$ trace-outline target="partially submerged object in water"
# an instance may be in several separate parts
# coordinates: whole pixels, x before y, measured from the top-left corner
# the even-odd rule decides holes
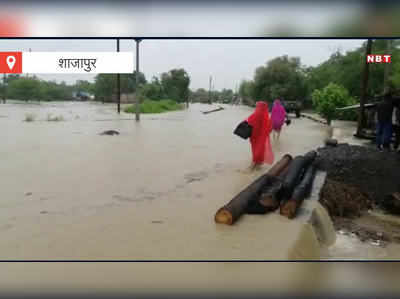
[[[334,147],[338,145],[338,141],[337,139],[329,138],[325,140],[325,145],[328,146],[332,146]]]
[[[99,134],[102,135],[111,135],[111,136],[115,135],[119,135],[119,132],[114,130],[109,130],[105,131]]]

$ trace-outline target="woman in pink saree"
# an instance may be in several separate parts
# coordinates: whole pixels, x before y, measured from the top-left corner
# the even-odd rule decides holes
[[[281,130],[286,118],[286,112],[283,106],[280,101],[281,100],[276,99],[273,104],[273,107],[271,113],[271,118],[273,134],[274,140],[275,138],[279,139]]]

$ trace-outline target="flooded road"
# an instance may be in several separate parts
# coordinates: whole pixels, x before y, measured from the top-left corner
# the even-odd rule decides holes
[[[252,109],[241,107],[228,107],[223,111],[205,115],[199,111],[210,109],[208,105],[192,105],[189,110],[157,115],[143,115],[140,124],[128,119],[133,115],[116,114],[114,105],[83,103],[59,103],[36,105],[2,105],[1,132],[2,145],[0,154],[3,158],[1,173],[3,187],[1,191],[2,241],[1,257],[33,259],[56,258],[94,259],[107,258],[144,259],[222,259],[231,258],[254,259],[284,259],[294,239],[288,237],[277,243],[272,235],[260,236],[259,230],[270,231],[271,226],[277,225],[281,234],[299,235],[293,223],[275,215],[270,216],[271,220],[250,217],[233,228],[216,226],[213,220],[215,212],[261,173],[245,173],[251,159],[249,143],[232,134],[234,126],[250,114]],[[324,134],[321,126],[310,121],[300,119],[283,132],[280,142],[273,145],[277,160],[285,153],[301,154],[321,144]],[[64,116],[65,121],[55,122],[46,121],[48,113]],[[119,136],[99,136],[100,132],[110,129],[120,131]],[[23,122],[26,113],[35,114],[35,122]]]
[[[308,225],[295,220],[289,220],[275,213],[258,217],[244,215],[234,227],[214,224],[214,215],[217,210],[268,168],[252,173],[245,172],[251,161],[249,144],[231,133],[235,126],[252,112],[251,108],[226,106],[225,110],[205,115],[200,111],[211,110],[214,106],[194,104],[187,110],[155,115],[142,115],[139,123],[134,122],[133,115],[117,114],[115,105],[88,103],[14,104],[0,105],[1,148],[2,164],[0,170],[1,182],[0,207],[1,259],[127,259],[136,260],[155,259],[159,260],[180,259],[204,260],[229,259],[313,259],[319,257],[318,242]],[[331,273],[319,265],[305,264],[228,263],[176,264],[151,263],[67,264],[27,264],[5,263],[0,272],[2,287],[30,290],[41,286],[64,290],[69,288],[119,290],[149,290],[155,283],[160,287],[152,292],[162,292],[166,289],[207,289],[255,291],[266,290],[314,290],[327,286]],[[279,143],[272,144],[277,160],[285,153],[297,155],[320,146],[327,135],[326,127],[306,119],[294,119],[291,125],[283,130]],[[65,121],[47,122],[49,112],[54,116],[62,115]],[[119,136],[99,136],[105,130],[118,130]],[[35,122],[24,122],[26,114],[35,114]],[[312,273],[317,278],[310,280],[307,273]]]

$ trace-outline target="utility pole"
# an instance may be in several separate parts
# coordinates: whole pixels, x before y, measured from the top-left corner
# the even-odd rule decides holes
[[[26,75],[27,79],[29,77],[29,73],[27,73]],[[31,52],[31,48],[29,48],[29,52]]]
[[[368,39],[366,47],[366,50],[364,60],[365,62],[362,83],[361,87],[360,102],[360,106],[358,118],[358,126],[357,131],[355,136],[357,137],[361,137],[362,135],[362,129],[364,125],[365,121],[364,107],[366,95],[367,95],[368,82],[369,74],[369,65],[367,62],[367,57],[370,53],[371,55],[372,47],[372,40]]]
[[[118,72],[117,77],[117,93],[118,109],[118,114],[120,114],[121,95],[120,82],[120,75]],[[117,42],[117,52],[121,51],[120,50],[120,40],[118,37]]]
[[[141,40],[139,39],[135,39],[136,43],[136,83],[135,100],[135,104],[136,118],[135,116],[136,121],[139,121],[140,119],[140,108],[138,95],[139,87],[139,44]]]
[[[384,75],[384,94],[385,94],[389,91],[390,87],[391,66],[391,63],[387,63],[385,64]],[[391,55],[392,53],[392,40],[388,39],[387,42],[387,48],[386,53],[387,55]]]
[[[3,102],[5,105],[6,101],[6,73],[3,73],[3,96],[2,94],[3,98]]]
[[[210,76],[209,83],[209,104],[212,104],[211,96],[211,92],[212,80],[212,76]]]

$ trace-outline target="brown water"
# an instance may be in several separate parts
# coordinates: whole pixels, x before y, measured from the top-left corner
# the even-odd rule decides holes
[[[209,105],[194,105],[188,110],[165,114],[143,116],[140,123],[125,119],[132,116],[115,114],[115,106],[85,103],[60,103],[62,104],[22,105],[10,104],[2,105],[2,145],[0,154],[4,159],[1,170],[2,184],[1,196],[2,230],[2,258],[65,258],[204,259],[239,258],[244,259],[285,259],[301,227],[275,214],[264,217],[248,217],[235,227],[218,226],[212,221],[215,211],[261,173],[245,173],[250,161],[249,143],[231,134],[234,126],[252,111],[242,107],[231,107],[213,114],[203,115],[200,111],[209,109]],[[281,141],[273,146],[278,160],[284,153],[299,154],[314,148],[321,143],[324,134],[320,126],[310,121],[297,120],[283,133]],[[47,122],[49,112],[65,117],[63,122]],[[100,131],[114,129],[120,131],[120,136],[99,136]],[[22,122],[26,113],[35,113],[36,122]],[[276,241],[274,230],[285,236]]]
[[[211,109],[215,106],[195,104],[187,110],[157,115],[143,115],[140,123],[133,122],[132,115],[122,114],[118,117],[115,106],[89,103],[25,104],[10,104],[0,105],[1,148],[2,164],[0,170],[1,259],[199,259],[203,260],[226,259],[290,259],[294,258],[315,259],[321,254],[317,235],[310,223],[299,220],[289,220],[275,213],[263,216],[245,216],[234,226],[216,225],[213,219],[216,210],[227,202],[265,170],[251,173],[245,172],[251,160],[249,144],[232,134],[233,128],[252,112],[250,108],[226,106],[225,110],[203,116],[202,111]],[[326,288],[326,275],[331,274],[318,266],[306,264],[297,265],[228,263],[178,264],[15,264],[2,264],[0,281],[3,287],[28,289],[42,287],[46,289],[68,289],[147,290],[156,283],[160,289],[151,288],[153,292],[179,288],[187,289],[254,290],[316,290],[316,281]],[[296,155],[318,147],[327,135],[326,127],[305,119],[296,119],[283,131],[280,141],[273,144],[277,160],[285,153]],[[327,243],[332,243],[329,220],[323,212],[318,213]],[[48,113],[64,116],[65,122],[46,122]],[[119,136],[101,136],[97,134],[108,129],[119,130]],[[23,122],[26,113],[36,114],[36,122]],[[310,272],[317,274],[312,282],[307,276]],[[289,283],[281,282],[284,276]],[[306,207],[317,203],[305,203]]]

